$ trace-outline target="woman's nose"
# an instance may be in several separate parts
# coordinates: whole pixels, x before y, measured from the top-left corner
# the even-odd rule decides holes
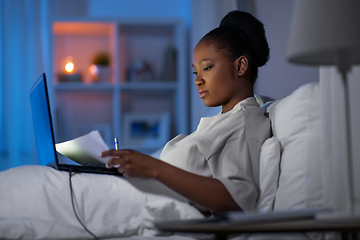
[[[200,77],[198,76],[200,75],[198,75],[195,80],[195,85],[199,87],[200,86],[204,84],[205,83],[203,79]]]

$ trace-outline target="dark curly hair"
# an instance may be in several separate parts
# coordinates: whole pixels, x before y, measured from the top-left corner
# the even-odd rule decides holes
[[[218,50],[223,50],[230,60],[234,61],[241,56],[244,55],[249,59],[249,65],[251,76],[251,81],[254,85],[258,75],[258,67],[265,65],[269,58],[269,53],[270,51],[266,37],[263,23],[250,14],[246,12],[236,10],[228,13],[221,21],[220,26],[211,31],[203,37],[200,41],[210,41],[215,45]]]

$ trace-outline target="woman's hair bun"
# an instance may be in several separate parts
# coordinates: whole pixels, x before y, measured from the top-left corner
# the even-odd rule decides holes
[[[258,67],[265,65],[269,58],[269,53],[270,51],[268,43],[266,38],[264,26],[262,22],[261,22],[249,13],[241,11],[236,10],[228,13],[222,20],[219,27],[229,27],[236,30],[240,32],[247,37],[247,42],[252,46],[249,46],[255,56],[256,62]]]

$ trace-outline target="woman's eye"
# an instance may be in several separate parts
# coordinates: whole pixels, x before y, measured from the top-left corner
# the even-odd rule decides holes
[[[209,66],[207,67],[206,67],[202,70],[206,71],[210,70],[213,66]]]
[[[198,73],[194,71],[193,74],[194,75],[196,76],[197,74]]]

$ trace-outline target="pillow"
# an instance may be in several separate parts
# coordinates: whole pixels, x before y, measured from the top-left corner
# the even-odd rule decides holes
[[[260,159],[260,177],[259,181],[260,187],[260,195],[257,204],[257,208],[259,212],[268,212],[272,211],[277,190],[278,186],[278,182],[280,171],[280,145],[275,137],[271,137],[266,140],[263,144],[261,148]]]
[[[318,83],[310,83],[302,86],[286,98],[276,102],[268,108],[270,118],[272,122],[273,135],[277,138],[280,143],[282,155],[281,156],[281,163],[279,183],[274,205],[274,210],[281,209],[303,208],[322,207],[323,203],[322,196],[322,184],[320,150],[321,152],[320,139],[321,134],[320,115],[320,91]]]

